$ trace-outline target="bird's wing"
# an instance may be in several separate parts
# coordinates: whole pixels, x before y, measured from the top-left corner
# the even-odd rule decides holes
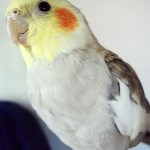
[[[130,137],[131,140],[135,140],[141,133],[146,131],[147,127],[147,121],[148,114],[150,111],[150,106],[145,96],[143,88],[137,75],[130,65],[125,62],[119,57],[115,54],[110,51],[106,50],[108,51],[105,51],[104,58],[107,65],[114,81],[118,82],[118,85],[120,90],[118,95],[112,93],[112,97],[115,99],[111,101],[111,102],[115,115],[115,123],[117,127],[121,134],[125,135]],[[114,91],[114,89],[111,90]]]
[[[144,91],[142,87],[141,83],[137,75],[130,65],[123,61],[119,56],[115,54],[110,51],[107,50],[106,54],[105,55],[105,62],[106,62],[111,73],[114,76],[119,80],[125,85],[128,87],[130,93],[130,97],[131,101],[132,101],[138,105],[139,105],[148,112],[150,111],[150,107],[148,102],[145,96]]]

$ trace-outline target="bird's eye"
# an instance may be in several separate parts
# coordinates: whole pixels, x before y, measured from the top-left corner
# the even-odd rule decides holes
[[[40,2],[38,6],[39,10],[43,12],[47,12],[51,9],[51,5],[47,2],[45,1],[41,1],[43,2]]]

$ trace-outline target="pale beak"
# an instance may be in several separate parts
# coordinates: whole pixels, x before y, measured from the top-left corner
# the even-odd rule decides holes
[[[18,45],[20,44],[22,45],[26,45],[24,46],[28,45],[27,43],[28,27],[29,25],[26,19],[19,14],[21,13],[17,10],[14,10],[7,18],[8,23],[7,21],[8,32],[13,41]]]

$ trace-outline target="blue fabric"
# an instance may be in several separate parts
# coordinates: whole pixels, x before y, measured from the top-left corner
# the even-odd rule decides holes
[[[0,150],[51,150],[48,143],[46,138],[43,133],[37,121],[34,117],[29,111],[22,107],[16,104],[8,102],[0,102]]]

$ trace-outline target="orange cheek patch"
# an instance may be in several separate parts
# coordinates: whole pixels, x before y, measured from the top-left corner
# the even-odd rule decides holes
[[[76,26],[78,26],[77,19],[76,17],[72,12],[65,8],[60,8],[56,10],[56,17],[57,17],[59,22],[61,26],[62,27],[68,30],[71,30],[75,29]]]

